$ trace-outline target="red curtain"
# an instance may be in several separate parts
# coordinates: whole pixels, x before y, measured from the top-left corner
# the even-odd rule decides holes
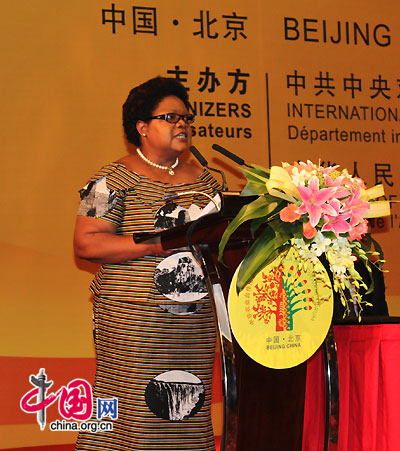
[[[339,375],[339,426],[338,451],[400,451],[400,440],[398,439],[400,398],[400,385],[397,380],[400,369],[400,324],[380,324],[378,325],[345,325],[335,326],[334,330],[337,347]],[[325,420],[325,395],[322,353],[321,349],[308,361],[303,436],[303,451],[323,451]]]

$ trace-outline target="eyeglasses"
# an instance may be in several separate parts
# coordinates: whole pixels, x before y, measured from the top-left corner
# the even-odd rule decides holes
[[[148,118],[144,120],[146,121],[154,119],[161,119],[167,121],[168,123],[175,124],[181,120],[182,119],[183,119],[185,123],[190,124],[194,122],[195,118],[194,114],[184,114],[184,115],[176,113],[164,113],[166,114],[161,114],[156,116],[148,117]]]

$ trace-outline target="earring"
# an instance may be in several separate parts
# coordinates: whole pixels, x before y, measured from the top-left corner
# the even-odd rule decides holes
[[[143,137],[147,137],[147,134],[145,133],[142,134]]]

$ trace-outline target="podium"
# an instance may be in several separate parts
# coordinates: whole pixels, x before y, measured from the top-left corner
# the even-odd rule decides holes
[[[224,418],[221,451],[280,451],[285,450],[302,451],[302,441],[306,378],[306,362],[296,367],[280,370],[264,367],[247,356],[235,340],[230,328],[226,304],[231,280],[237,268],[245,256],[253,241],[249,228],[244,224],[237,229],[228,242],[224,255],[224,265],[218,261],[218,246],[222,235],[228,224],[236,215],[242,206],[252,201],[256,197],[243,197],[233,192],[222,192],[222,206],[219,212],[204,216],[193,222],[160,232],[135,234],[134,239],[137,243],[155,239],[160,240],[165,250],[189,246],[201,265],[205,276],[209,295],[213,303],[218,334],[221,358]],[[330,418],[334,404],[330,400],[336,394],[328,377],[327,430],[324,449],[331,449],[328,445],[328,435],[335,435],[334,431],[329,431]],[[325,355],[334,351],[334,342],[329,342],[325,347]],[[334,365],[326,368],[326,373],[329,377],[335,373]],[[334,355],[324,359],[330,365],[335,362]]]

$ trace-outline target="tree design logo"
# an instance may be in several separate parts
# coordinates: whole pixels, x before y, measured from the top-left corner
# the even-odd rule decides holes
[[[301,363],[312,355],[322,343],[330,326],[333,310],[333,300],[332,289],[328,275],[320,261],[315,264],[301,258],[293,247],[286,255],[279,257],[264,267],[238,295],[235,288],[237,273],[233,279],[229,296],[229,314],[232,330],[238,343],[248,355],[259,363],[274,368],[287,368]]]
[[[292,331],[294,316],[298,312],[303,310],[307,311],[312,309],[312,298],[310,297],[311,289],[307,287],[308,279],[301,278],[302,272],[298,271],[293,275],[294,266],[290,266],[290,272],[285,273],[283,265],[279,265],[271,270],[267,274],[262,271],[262,283],[257,283],[253,289],[252,297],[254,301],[252,318],[268,324],[273,316],[276,318],[276,331]]]

